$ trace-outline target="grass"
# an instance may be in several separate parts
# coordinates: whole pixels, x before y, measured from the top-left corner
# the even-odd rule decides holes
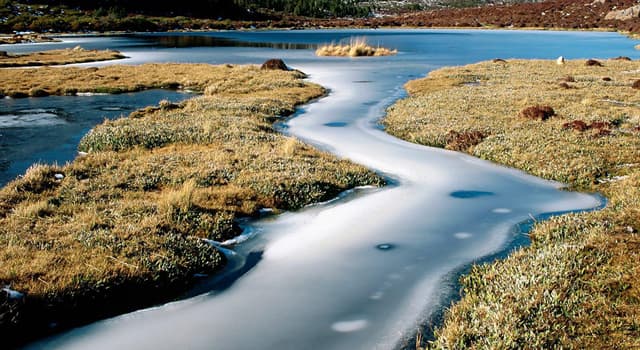
[[[25,294],[24,300],[9,300],[0,292],[0,333],[8,335],[2,342],[17,341],[46,331],[51,323],[57,323],[60,328],[169,299],[194,281],[194,274],[212,274],[224,265],[224,256],[202,239],[224,240],[239,234],[236,218],[257,216],[261,208],[274,208],[276,212],[295,209],[332,198],[342,191],[361,185],[383,185],[383,180],[367,169],[318,151],[293,138],[283,136],[274,131],[272,124],[278,117],[293,112],[295,106],[324,94],[322,87],[304,82],[301,72],[262,70],[254,66],[175,65],[169,64],[98,69],[59,68],[59,76],[69,75],[76,81],[90,81],[96,73],[155,84],[170,76],[186,86],[197,86],[205,90],[204,95],[178,104],[164,103],[97,126],[81,140],[80,149],[86,153],[67,165],[34,165],[21,177],[0,190],[0,284]]]
[[[640,257],[640,122],[640,96],[632,86],[640,76],[640,61],[600,60],[602,66],[586,64],[584,60],[568,61],[563,65],[541,60],[511,60],[507,62],[486,62],[460,67],[443,68],[406,85],[411,96],[391,107],[384,123],[390,133],[416,143],[458,150],[546,178],[565,182],[571,188],[603,193],[610,201],[602,211],[559,216],[537,223],[530,234],[531,246],[513,253],[504,260],[474,267],[470,274],[461,278],[463,299],[447,311],[443,326],[435,332],[436,339],[426,346],[433,348],[640,348],[640,266],[636,263]]]
[[[16,55],[6,54],[0,54],[0,68],[13,67],[39,66],[58,65],[77,63],[93,62],[127,58],[119,52],[112,50],[87,50],[78,46],[74,48],[55,50]]]
[[[316,50],[316,56],[345,56],[352,57],[375,56],[388,56],[397,54],[397,50],[393,50],[382,47],[374,47],[367,44],[366,40],[362,38],[352,39],[349,44],[329,44],[321,46]]]
[[[78,93],[124,93],[156,88],[183,89],[203,92],[208,85],[217,88],[227,88],[238,94],[251,92],[252,87],[238,83],[239,79],[250,83],[254,79],[253,72],[232,66],[213,67],[206,64],[144,64],[135,66],[119,65],[114,65],[98,68],[67,67],[63,71],[58,67],[46,67],[30,69],[5,69],[0,76],[0,95],[18,98],[23,97],[43,95],[74,95]],[[237,78],[229,77],[224,74],[239,74]]]

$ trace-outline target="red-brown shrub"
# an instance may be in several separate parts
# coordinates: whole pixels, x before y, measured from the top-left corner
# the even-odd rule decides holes
[[[452,150],[460,151],[464,151],[475,145],[479,144],[487,135],[483,132],[477,130],[458,132],[451,129],[447,135],[447,143],[446,148]]]
[[[520,116],[525,118],[532,119],[538,119],[544,121],[550,118],[556,114],[553,108],[549,106],[535,105],[537,106],[531,106],[524,109],[520,112]]]
[[[580,120],[573,120],[575,121],[568,122],[563,124],[562,127],[564,129],[571,129],[576,130],[582,132],[588,129],[589,127],[584,121]]]

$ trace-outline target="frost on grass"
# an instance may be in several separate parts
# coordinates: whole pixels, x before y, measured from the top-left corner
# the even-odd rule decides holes
[[[359,38],[361,39],[353,39],[347,44],[327,44],[319,47],[316,51],[316,56],[341,56],[352,57],[375,56],[389,56],[397,54],[397,50],[377,46],[377,47],[369,45],[365,39]]]
[[[11,290],[24,294],[25,303],[0,299],[0,333],[13,335],[2,341],[10,343],[22,336],[45,330],[51,322],[66,326],[166,300],[188,286],[194,276],[215,273],[225,262],[225,257],[206,240],[224,241],[240,233],[236,218],[259,216],[263,207],[278,211],[300,208],[308,204],[330,199],[345,190],[364,185],[381,185],[384,181],[369,170],[319,151],[297,140],[277,134],[271,125],[279,116],[293,112],[295,106],[325,93],[321,87],[302,81],[300,71],[262,70],[255,66],[169,65],[104,68],[105,72],[125,80],[137,74],[150,85],[164,85],[177,81],[184,86],[200,86],[206,94],[176,105],[163,102],[120,119],[107,121],[96,127],[82,139],[79,147],[84,155],[66,166],[35,165],[23,176],[0,190],[0,285],[11,285]],[[74,84],[93,77],[96,71],[60,67],[56,77],[71,77]]]
[[[566,61],[561,66],[552,61],[533,61],[510,60],[508,65],[485,62],[462,67],[444,68],[430,73],[428,77],[406,84],[410,96],[391,107],[384,123],[390,133],[412,142],[455,149],[489,160],[521,169],[538,176],[563,182],[571,187],[601,193],[608,198],[607,207],[601,211],[561,216],[536,224],[531,232],[532,246],[514,253],[503,261],[475,267],[462,280],[464,298],[446,313],[444,325],[436,331],[436,340],[427,345],[433,348],[459,349],[476,348],[640,348],[640,267],[637,263],[640,253],[640,150],[640,96],[635,89],[640,75],[640,62],[623,59],[602,61]],[[465,135],[461,140],[452,147],[451,141]],[[493,213],[502,213],[508,209],[498,208]],[[558,88],[558,82],[566,84],[565,88]],[[480,82],[474,86],[467,85],[472,81]]]

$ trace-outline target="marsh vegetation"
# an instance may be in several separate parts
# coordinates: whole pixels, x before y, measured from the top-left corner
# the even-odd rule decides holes
[[[463,151],[481,158],[514,167],[544,178],[560,181],[573,188],[601,193],[608,198],[607,207],[601,211],[558,216],[536,224],[530,233],[531,245],[512,254],[505,260],[474,267],[469,275],[462,278],[463,298],[446,313],[444,325],[436,331],[436,341],[429,345],[436,348],[632,348],[640,346],[640,268],[637,263],[640,253],[640,143],[640,96],[632,86],[640,77],[640,62],[622,59],[601,60],[599,65],[578,60],[559,65],[552,61],[503,60],[437,70],[405,85],[411,96],[392,106],[384,123],[390,133],[412,142]],[[460,142],[461,135],[467,135],[468,143]]]
[[[377,56],[389,56],[397,54],[397,50],[394,50],[378,46],[376,47],[367,43],[365,39],[359,38],[353,39],[348,43],[332,44],[321,45],[316,51],[316,56],[343,56],[354,57]]]
[[[79,47],[67,49],[55,50],[16,55],[8,54],[5,52],[0,52],[0,68],[11,67],[39,66],[56,65],[62,65],[76,63],[94,62],[127,58],[119,52],[111,50],[87,50]]]
[[[99,125],[83,138],[80,145],[81,156],[67,165],[35,165],[0,191],[0,285],[24,295],[15,299],[9,292],[0,292],[0,333],[12,336],[2,339],[6,344],[46,332],[52,323],[62,328],[169,299],[192,283],[196,276],[214,273],[224,265],[226,258],[207,241],[228,239],[240,233],[237,218],[258,216],[260,209],[289,210],[332,198],[342,191],[361,185],[383,185],[383,180],[367,169],[336,158],[274,131],[272,124],[280,116],[291,114],[296,106],[325,94],[322,87],[302,81],[303,74],[296,71],[266,70],[253,66],[230,66],[158,64],[135,67],[115,66],[100,69],[60,68],[46,78],[49,84],[65,89],[84,90],[111,89],[115,83],[121,89],[167,86],[174,84],[204,90],[204,95],[179,104],[166,102]],[[35,74],[32,70],[15,70],[16,76]]]

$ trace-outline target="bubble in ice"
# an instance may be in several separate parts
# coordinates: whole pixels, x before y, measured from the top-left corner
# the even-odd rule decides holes
[[[471,237],[472,235],[471,233],[465,232],[456,232],[458,233],[454,233],[454,237],[458,239],[467,239]]]
[[[513,210],[506,208],[496,208],[492,210],[493,213],[504,214],[509,213]]]
[[[378,249],[384,251],[390,250],[396,247],[392,244],[388,243],[382,243],[384,244],[379,244],[375,247]]]
[[[359,319],[355,320],[351,320],[335,322],[331,327],[334,331],[338,332],[345,333],[353,332],[361,330],[368,326],[368,321],[363,319]]]

